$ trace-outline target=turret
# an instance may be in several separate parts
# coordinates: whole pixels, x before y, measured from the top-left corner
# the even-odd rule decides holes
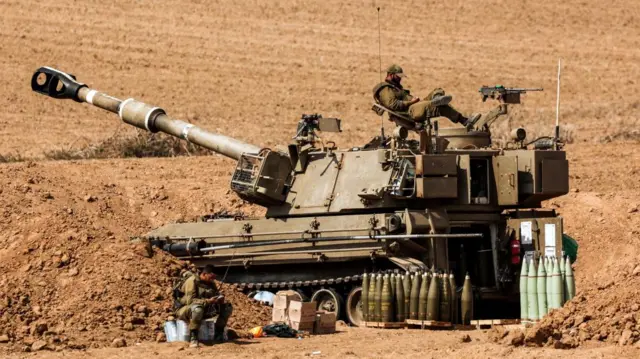
[[[82,83],[78,82],[74,76],[49,67],[41,67],[32,75],[31,86],[33,91],[58,99],[71,99],[77,102],[85,102],[118,115],[123,122],[153,133],[162,132],[206,148],[238,161],[231,183],[231,188],[244,198],[255,203],[265,205],[276,204],[284,201],[287,186],[290,180],[291,167],[288,156],[252,145],[233,138],[205,130],[192,124],[169,117],[163,109],[131,98],[121,100],[93,89]]]

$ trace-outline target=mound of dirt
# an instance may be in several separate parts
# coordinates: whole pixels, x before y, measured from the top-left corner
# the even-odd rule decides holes
[[[173,278],[189,265],[158,250],[149,250],[144,244],[132,242],[127,235],[146,232],[150,224],[136,204],[152,202],[158,211],[169,210],[163,214],[154,213],[154,217],[163,217],[176,210],[172,192],[162,189],[150,196],[142,189],[142,196],[128,193],[128,189],[114,184],[97,184],[106,178],[95,173],[91,176],[74,174],[36,163],[22,163],[3,168],[0,177],[0,188],[6,189],[0,198],[0,286],[0,339],[8,344],[1,347],[10,351],[98,347],[108,346],[116,342],[129,344],[147,340],[155,340],[163,330],[163,323],[172,313],[171,283]],[[253,302],[230,285],[222,284],[221,289],[227,300],[235,306],[229,324],[231,328],[243,330],[268,323],[271,317],[270,308]]]
[[[561,349],[574,348],[588,341],[599,342],[605,342],[609,344],[623,346],[640,343],[640,304],[638,300],[640,296],[640,261],[637,261],[622,265],[610,279],[581,291],[561,308],[553,311],[539,322],[522,332],[518,329],[510,330],[500,327],[496,327],[488,332],[488,339],[493,342],[516,346],[524,345],[531,346],[551,346]]]
[[[581,292],[562,308],[553,312],[538,323],[527,334],[527,338],[533,344],[549,343],[551,337],[554,341],[563,340],[572,342],[576,345],[588,341],[603,341],[611,344],[624,345],[631,345],[640,341],[640,304],[638,300],[640,296],[640,260],[624,266],[609,280]]]

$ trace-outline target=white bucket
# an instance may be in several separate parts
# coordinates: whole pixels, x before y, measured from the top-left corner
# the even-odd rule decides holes
[[[215,319],[206,319],[201,323],[198,334],[198,340],[204,343],[213,342],[215,333]]]
[[[177,334],[176,342],[177,341],[189,342],[190,338],[189,328],[187,323],[181,320],[176,320]]]
[[[166,337],[166,341],[169,342],[173,342],[177,340],[177,335],[178,337],[176,323],[173,321],[166,321],[164,324],[164,332]]]

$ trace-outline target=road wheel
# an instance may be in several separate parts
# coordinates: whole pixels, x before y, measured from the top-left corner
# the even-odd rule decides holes
[[[315,301],[317,304],[317,310],[321,311],[332,312],[336,314],[336,318],[339,319],[343,311],[344,303],[342,298],[335,290],[331,289],[318,289],[312,296],[311,301]]]
[[[362,299],[362,287],[355,287],[350,293],[347,298],[346,309],[346,316],[350,323],[356,326],[361,326],[364,322],[362,307],[363,304]]]

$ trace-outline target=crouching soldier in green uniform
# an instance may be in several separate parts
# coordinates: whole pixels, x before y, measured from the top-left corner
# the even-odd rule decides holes
[[[408,115],[414,122],[421,123],[426,121],[427,117],[438,117],[443,116],[455,123],[459,123],[465,126],[470,120],[475,122],[480,115],[473,115],[471,119],[464,116],[449,104],[452,99],[450,95],[446,95],[443,89],[437,88],[430,93],[425,100],[412,96],[409,91],[403,88],[401,84],[401,80],[405,75],[401,67],[394,64],[387,69],[387,75],[384,82],[380,83],[374,87],[373,92],[374,99],[382,106],[392,111]]]
[[[182,283],[175,288],[176,312],[176,317],[181,320],[188,322],[190,333],[190,347],[198,347],[198,333],[201,322],[205,319],[218,315],[215,325],[215,335],[214,340],[219,341],[223,340],[224,329],[232,312],[232,305],[229,303],[225,303],[223,294],[221,295],[214,281],[216,277],[214,273],[214,267],[211,265],[206,265],[199,275],[189,272],[185,273],[182,279]]]

